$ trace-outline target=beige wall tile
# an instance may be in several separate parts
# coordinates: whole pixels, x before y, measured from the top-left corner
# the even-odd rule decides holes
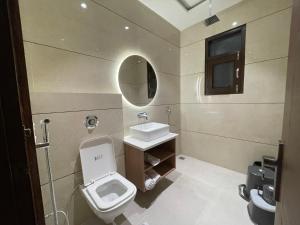
[[[50,191],[49,186],[47,183],[46,185],[42,185],[41,188],[42,193],[42,197],[44,212],[45,215],[50,215],[48,214],[52,213],[52,205],[50,195]],[[53,216],[48,216],[50,217],[46,217],[45,220],[46,225],[55,225]]]
[[[62,210],[68,213],[70,222],[71,225],[81,224],[89,218],[94,217],[94,213],[90,209],[86,201],[82,195],[80,189],[79,185],[81,185],[83,181],[82,180],[82,173],[77,173],[71,175],[55,181],[54,186],[56,190],[56,194],[57,204],[58,209]],[[64,224],[64,218],[60,213],[59,220],[60,224]]]
[[[27,75],[29,90],[33,90],[34,86],[34,80],[31,66],[32,64],[32,60],[30,56],[28,47],[26,43],[24,42],[23,41],[24,47],[25,59]]]
[[[174,132],[178,134],[178,137],[176,139],[176,153],[177,155],[182,154],[181,146],[182,148],[181,141],[182,139],[181,134],[181,130],[177,130],[179,131]]]
[[[181,125],[180,120],[181,115],[180,114],[180,104],[175,104],[177,105],[173,105],[169,106],[171,111],[169,115],[168,121],[170,125],[174,126],[178,130],[179,130]]]
[[[84,10],[80,6],[81,1],[65,0],[59,0],[45,1],[41,2],[37,0],[31,0],[29,1],[20,1],[20,8],[24,40],[32,42],[69,50],[110,60],[114,60],[118,64],[124,57],[134,53],[139,52],[155,64],[159,71],[175,74],[179,75],[179,48],[146,30],[130,22],[98,4],[92,1],[87,1],[88,8]],[[130,26],[129,30],[124,29],[125,26]]]
[[[203,23],[199,23],[181,32],[181,76],[180,81],[181,127],[182,131],[193,131],[246,140],[250,143],[258,142],[276,145],[278,140],[281,136],[283,107],[285,91],[290,21],[292,0],[246,0],[218,14],[220,21],[206,28]],[[244,94],[204,96],[204,67],[205,53],[204,46],[205,38],[233,28],[232,22],[237,22],[238,25],[247,24],[246,39],[246,59],[244,89]],[[219,159],[211,157],[210,162],[222,165],[230,165],[231,159],[223,158],[224,162],[220,163]],[[250,153],[245,156],[244,163],[252,160]],[[202,144],[194,138],[195,143],[190,144],[195,146]],[[187,144],[182,141],[182,149]],[[187,154],[189,150],[181,150]],[[205,158],[201,155],[200,159]]]
[[[140,123],[146,122],[144,119],[139,119],[136,115],[140,112],[144,112],[148,113],[149,118],[147,122],[151,122],[151,121],[156,122],[168,124],[170,124],[175,127],[179,127],[175,130],[179,129],[180,125],[180,120],[175,119],[180,117],[179,112],[179,108],[174,105],[159,105],[155,106],[149,106],[140,108],[134,107],[124,107],[123,109],[124,127],[125,135],[129,135],[129,127]],[[169,106],[171,109],[170,119],[169,120],[167,110]]]
[[[245,65],[244,84],[244,94],[222,95],[210,96],[204,95],[205,82],[204,73],[186,76],[181,77],[180,85],[181,93],[180,102],[183,103],[284,103],[287,66],[287,58],[279,59]]]
[[[259,63],[249,64],[245,66],[244,89],[244,94],[239,96],[243,98],[244,102],[270,103],[284,103],[287,68],[287,64],[288,58],[282,58],[280,59],[272,60]]]
[[[62,93],[40,92],[31,92],[30,94],[32,115],[33,114],[49,113],[60,112],[77,111],[90,110],[119,108],[120,110],[122,107],[122,96],[119,94],[104,94],[82,93]],[[50,103],[56,103],[54,104],[48,104]]]
[[[25,43],[25,51],[29,55],[30,61],[26,62],[29,66],[33,84],[31,91],[58,92],[104,93],[118,93],[116,79],[114,75],[115,65],[113,62],[66,51],[39,45],[29,43]]]
[[[179,103],[179,70],[179,48],[143,28],[132,23],[92,1],[87,1],[88,9],[84,10],[80,8],[80,1],[65,0],[61,1],[56,0],[42,2],[34,0],[20,2],[21,14],[27,57],[27,65],[30,70],[32,91],[55,92],[119,93],[117,80],[119,65],[124,58],[132,54],[140,54],[149,60],[158,74],[160,86],[155,104],[172,104]],[[138,110],[130,106],[128,110],[132,110],[135,118]],[[131,26],[128,31],[124,31],[124,26]],[[57,111],[54,106],[51,111]],[[125,121],[125,125],[131,123]],[[165,30],[164,34],[170,31]],[[83,106],[79,107],[84,111]],[[45,110],[43,104],[41,107]],[[159,121],[168,121],[164,119]]]
[[[47,166],[46,155],[44,149],[38,149],[36,150],[37,154],[37,158],[39,174],[40,182],[41,185],[47,184],[49,181],[48,170]],[[41,138],[39,138],[38,142],[40,142]],[[39,133],[39,131],[36,131],[36,133]]]
[[[160,89],[157,94],[158,98],[154,104],[170,104],[179,103],[179,79],[175,76],[169,75],[179,75],[179,48],[158,37],[150,32],[135,25],[93,2],[88,1],[88,10],[85,11],[80,8],[80,2],[67,0],[61,1],[46,1],[41,4],[35,0],[20,2],[24,39],[28,41],[38,43],[42,45],[26,42],[27,63],[30,68],[30,73],[33,78],[31,91],[66,92],[111,93],[119,93],[117,78],[119,65],[124,58],[131,54],[140,54],[149,60],[158,73],[160,84]],[[128,33],[123,29],[126,25],[130,26]],[[107,26],[108,21],[113,21],[108,28]],[[55,47],[54,48],[42,46],[43,44]],[[52,11],[51,15],[46,12]],[[109,59],[104,61],[102,58]],[[60,5],[59,9],[56,5]],[[86,55],[96,56],[90,57]],[[79,54],[70,51],[78,52]]]
[[[179,91],[180,81],[180,77],[178,76],[161,73],[159,73],[157,77],[158,81],[158,87],[156,95],[152,102],[150,102],[150,105],[172,104],[178,104],[179,102],[179,95],[180,95]]]
[[[291,15],[291,9],[289,9],[282,11],[272,15],[253,22],[247,24],[246,39],[246,64],[249,63],[288,56],[288,51],[290,31]]]
[[[42,185],[41,188],[43,202],[44,210],[45,215],[46,215],[52,212],[52,208],[51,203],[50,194],[49,185]]]
[[[247,0],[219,14],[221,22],[206,28],[202,22],[181,32],[181,49],[175,46],[179,38],[177,31],[150,12],[133,0],[120,1],[87,1],[88,10],[81,9],[79,0],[26,1],[22,0],[20,6],[25,44],[26,59],[31,91],[109,93],[119,93],[117,81],[119,65],[124,58],[132,54],[140,54],[149,60],[158,74],[159,86],[157,97],[148,107],[134,107],[123,101],[123,109],[95,110],[92,102],[85,107],[76,105],[76,96],[69,96],[75,100],[67,105],[54,101],[56,106],[48,110],[40,103],[41,99],[35,100],[42,108],[34,107],[33,113],[47,113],[57,111],[55,107],[80,111],[76,112],[43,114],[34,115],[35,124],[45,117],[51,118],[50,131],[52,144],[51,149],[51,157],[55,178],[59,208],[70,211],[71,224],[80,224],[89,217],[94,216],[78,191],[72,192],[82,181],[78,146],[81,140],[99,135],[110,135],[114,137],[116,157],[119,172],[124,175],[123,135],[128,133],[128,127],[140,122],[136,116],[138,112],[145,111],[149,114],[150,121],[169,123],[172,131],[181,134],[177,139],[177,153],[181,152],[212,163],[245,173],[247,166],[255,160],[260,160],[262,155],[275,155],[276,147],[271,145],[256,143],[261,142],[276,145],[280,138],[283,104],[243,104],[247,103],[282,103],[283,99],[286,67],[286,58],[247,65],[245,77],[245,91],[243,95],[203,96],[204,48],[204,38],[231,28],[233,20],[241,24],[247,23],[247,63],[287,56],[288,32],[290,9],[276,12],[291,6],[291,0]],[[100,120],[100,126],[90,133],[83,127],[83,120],[87,114],[96,114]],[[41,184],[48,183],[43,152],[39,150],[38,155]],[[49,213],[49,196],[48,185],[42,186],[45,210]],[[111,108],[109,98],[96,103],[104,108]],[[201,87],[197,97],[196,89],[198,77]],[[223,103],[221,104],[181,104],[177,103]],[[173,110],[169,116],[166,111],[168,106]],[[129,6],[130,1],[135,4],[136,9]],[[237,139],[214,136],[216,135],[232,137]],[[96,3],[97,2],[105,5],[109,10]],[[125,25],[130,27],[129,31],[124,30]],[[210,133],[214,135],[201,134],[196,132]],[[223,104],[225,103],[243,103],[241,104]],[[37,132],[40,140],[40,128]],[[46,222],[51,225],[51,218]],[[236,140],[245,139],[250,141]]]
[[[262,156],[265,155],[276,156],[277,148],[278,147],[274,146],[239,140],[203,134],[192,132],[181,131],[181,149],[182,153],[226,168],[244,173],[246,174],[248,165],[252,164],[255,161],[261,160]]]
[[[203,40],[192,45],[185,47],[181,48],[180,57],[180,63],[181,65],[180,70],[180,74],[181,76],[189,74],[193,74],[201,72],[204,72],[205,64],[205,43]]]
[[[196,73],[198,74],[194,74],[185,76],[181,76],[180,81],[180,103],[197,103],[201,102],[203,98],[206,98],[211,99],[211,97],[209,96],[205,96],[204,93],[204,73]]]
[[[163,38],[175,45],[179,47],[180,41],[180,31],[174,27],[162,18],[157,16],[157,14],[142,4],[138,1],[134,0],[121,0],[123,1],[115,0],[109,0],[111,1],[103,0],[94,0],[100,4],[101,4],[131,21],[152,32],[158,36]]]
[[[79,146],[81,141],[98,136],[102,136],[109,135],[113,137],[115,146],[115,154],[118,156],[123,154],[123,115],[121,109],[112,109],[108,110],[86,111],[76,112],[60,113],[46,114],[48,115],[40,114],[34,115],[33,119],[36,125],[43,119],[49,118],[51,122],[49,125],[50,140],[51,146],[50,150],[52,167],[53,167],[53,174],[55,179],[80,171],[81,167],[79,153]],[[88,115],[95,115],[99,118],[100,124],[96,129],[90,132],[85,128],[84,123],[85,117]],[[41,140],[41,129],[37,126],[36,128],[36,132],[39,143]],[[41,165],[42,165],[46,162],[39,161],[40,172],[46,172]],[[46,174],[40,173],[41,177],[46,176]],[[46,178],[42,178],[44,182]]]
[[[256,62],[284,57],[288,57],[289,33],[291,13],[291,9],[290,8],[269,16],[265,17],[247,24],[246,39],[246,64]],[[189,74],[193,74],[205,71],[205,40],[200,41],[192,44],[181,48],[181,72],[181,76]],[[279,26],[282,29],[278,29]]]
[[[56,194],[57,198],[57,207],[67,212],[68,212],[69,216],[70,224],[80,224],[87,220],[87,218],[92,217],[94,213],[90,209],[86,201],[80,192],[80,187],[78,186],[82,184],[82,173],[77,173],[55,181]],[[63,224],[64,219],[60,215],[60,223]]]
[[[258,142],[276,145],[281,137],[282,122],[283,116],[283,104],[182,104],[181,109],[181,129],[185,131],[194,131],[229,137],[238,138]]]
[[[120,37],[123,37],[124,43],[129,44],[130,33],[125,31],[124,26],[130,25],[134,34],[136,31],[136,27],[132,27],[130,22],[123,19],[92,1],[87,1],[88,8],[83,10],[80,6],[80,1],[65,0],[61,1],[56,0],[52,1],[45,1],[41,4],[35,0],[29,1],[20,1],[21,16],[24,38],[25,40],[57,47],[109,59],[113,59],[116,52],[119,52],[116,48],[120,41]],[[106,25],[110,23],[110,27]],[[97,27],[99,29],[93,29]],[[48,13],[50,11],[53,13]]]
[[[155,97],[152,102],[148,105],[143,107],[137,107],[130,104],[123,97],[123,106],[124,122],[124,126],[125,134],[128,135],[128,131],[129,127],[145,121],[137,119],[137,114],[140,112],[147,112],[149,116],[149,121],[159,122],[164,123],[169,123],[177,127],[180,127],[179,110],[179,106],[175,107],[175,105],[179,103],[179,99],[180,91],[179,93],[180,80],[178,76],[162,73],[157,74],[158,84],[158,89]],[[172,113],[168,120],[167,107],[171,107]]]
[[[236,22],[240,25],[250,22],[274,13],[292,6],[292,0],[263,0],[265,1],[257,0],[246,0],[218,14],[219,19],[220,17],[220,22],[214,24],[208,27],[207,27],[202,23],[195,24],[195,25],[184,30],[181,34],[181,45],[182,47],[190,44],[204,39],[215,34],[225,31],[232,28],[232,23]]]
[[[126,177],[125,164],[125,157],[124,155],[120,155],[116,157],[117,169],[118,173],[119,173],[125,177]]]
[[[119,172],[125,176],[123,145],[124,129],[135,122],[137,112],[146,109],[153,121],[168,123],[171,120],[171,131],[177,131],[180,126],[180,107],[173,104],[179,104],[179,83],[180,65],[179,32],[161,19],[148,10],[138,4],[136,12],[122,0],[120,11],[113,12],[101,6],[94,1],[85,1],[88,5],[87,11],[80,8],[80,1],[66,0],[39,1],[35,0],[22,0],[20,4],[21,17],[30,87],[30,92],[52,92],[41,97],[41,93],[36,95],[32,93],[32,100],[34,117],[39,142],[41,141],[39,123],[40,119],[50,118],[51,160],[55,179],[59,179],[55,183],[57,190],[58,205],[60,209],[64,209],[73,189],[83,182],[77,177],[80,170],[79,143],[84,139],[100,135],[110,135],[114,137],[116,157]],[[139,108],[123,104],[126,116],[124,122],[122,109],[112,96],[98,96],[97,93],[119,93],[117,79],[119,67],[123,59],[131,54],[138,54],[144,56],[153,66],[158,75],[160,88],[157,94],[157,98],[153,104],[158,105]],[[69,209],[71,224],[81,224],[89,216],[93,215],[77,190],[71,200],[71,205]],[[90,114],[96,114],[100,120],[100,125],[90,134],[83,125],[84,117]],[[46,184],[48,180],[44,152],[38,151],[39,170],[42,184]],[[89,101],[83,102],[86,96],[77,93],[93,93],[94,95],[88,95]],[[169,118],[166,112],[166,106],[172,107],[172,113]],[[114,7],[116,2],[110,1],[105,3],[107,7]],[[123,17],[128,17],[129,20],[142,19],[133,23]],[[54,96],[54,92],[64,92],[64,94]],[[50,217],[46,224],[53,224]],[[125,25],[130,27],[129,31],[124,30]],[[108,109],[116,107],[120,109]],[[137,4],[136,0],[131,3]],[[49,193],[44,191],[48,197]],[[47,204],[49,208],[49,200]]]

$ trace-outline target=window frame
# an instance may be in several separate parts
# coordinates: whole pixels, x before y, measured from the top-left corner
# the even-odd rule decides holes
[[[242,94],[244,90],[244,81],[245,59],[246,29],[246,25],[243,25],[232,29],[210,37],[205,39],[205,95],[213,95],[234,94]],[[241,33],[241,48],[239,52],[229,52],[224,54],[213,56],[209,56],[209,47],[210,42],[230,36],[236,33]],[[234,68],[236,72],[238,67],[238,69],[233,78],[233,83],[230,87],[218,88],[213,88],[213,66],[219,64],[227,62],[234,62]]]

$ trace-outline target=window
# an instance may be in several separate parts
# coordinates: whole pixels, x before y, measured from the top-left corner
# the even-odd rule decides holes
[[[205,52],[205,95],[235,94],[243,93],[244,79],[245,53],[245,43],[246,25],[243,25],[234,29],[224,32],[206,39],[205,44],[206,51]]]

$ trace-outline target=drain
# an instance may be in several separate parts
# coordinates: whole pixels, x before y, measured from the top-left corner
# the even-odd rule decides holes
[[[181,160],[185,160],[185,157],[181,156],[179,156],[180,161]]]

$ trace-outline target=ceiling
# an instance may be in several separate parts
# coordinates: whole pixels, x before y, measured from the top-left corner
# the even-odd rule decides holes
[[[209,17],[209,0],[180,0],[185,4],[182,4],[177,0],[138,0],[142,3],[163,18],[178,29],[183,30],[195,24],[204,20]],[[242,1],[243,0],[212,0],[212,14],[216,14],[221,11],[234,5]],[[188,8],[192,9],[188,10],[182,5],[184,5]]]

